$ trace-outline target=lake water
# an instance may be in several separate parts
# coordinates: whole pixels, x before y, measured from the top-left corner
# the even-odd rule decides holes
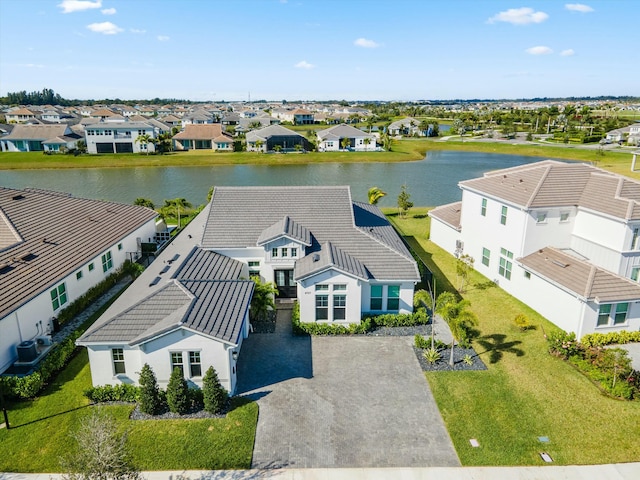
[[[406,184],[412,200],[416,206],[433,206],[461,200],[461,192],[457,185],[460,181],[480,176],[485,172],[542,160],[542,158],[472,152],[439,151],[428,153],[425,159],[413,162],[391,163],[369,163],[289,165],[272,166],[260,165],[222,165],[207,167],[157,167],[78,169],[64,170],[0,171],[0,186],[15,188],[33,187],[71,193],[75,196],[131,203],[138,197],[151,198],[156,205],[161,205],[164,199],[182,197],[197,205],[205,203],[210,186],[303,185],[350,185],[353,199],[366,202],[368,189],[373,185],[382,188],[388,195],[380,201],[379,206],[394,206],[402,184]]]

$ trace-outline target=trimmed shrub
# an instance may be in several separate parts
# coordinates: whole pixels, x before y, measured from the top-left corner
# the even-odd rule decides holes
[[[119,384],[117,385],[107,385],[89,388],[84,391],[84,395],[91,401],[95,403],[112,402],[123,402],[134,403],[137,401],[139,394],[139,388],[133,385],[127,384]]]
[[[161,397],[155,374],[149,365],[145,363],[140,373],[139,380],[139,399],[138,397],[140,412],[151,415],[155,415],[160,412],[162,405]]]
[[[220,414],[226,409],[228,398],[228,393],[222,386],[215,370],[212,366],[207,370],[203,379],[203,394],[204,410],[213,414]]]
[[[523,314],[518,314],[514,319],[515,324],[521,331],[525,331],[534,328],[533,324],[532,324],[527,316]]]
[[[599,333],[593,333],[583,336],[580,341],[584,346],[603,346],[613,344],[622,344],[640,342],[640,331],[630,331],[622,330],[624,331],[610,332],[605,334]]]
[[[167,403],[170,411],[181,415],[187,413],[189,408],[189,403],[188,386],[186,381],[183,376],[181,368],[175,367],[171,375],[166,391]]]

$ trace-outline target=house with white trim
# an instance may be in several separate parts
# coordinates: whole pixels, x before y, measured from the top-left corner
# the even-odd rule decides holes
[[[76,343],[88,348],[94,385],[126,383],[136,384],[140,370],[146,362],[152,367],[161,386],[166,386],[173,368],[180,367],[189,383],[201,386],[203,373],[211,366],[215,368],[224,387],[233,394],[236,387],[236,364],[244,340],[250,332],[248,311],[253,291],[252,275],[276,284],[281,299],[298,299],[302,321],[341,324],[359,323],[364,313],[407,313],[412,311],[414,287],[420,278],[416,263],[398,235],[377,207],[352,201],[349,187],[306,187],[216,187],[210,203],[162,253],[132,285]]]
[[[38,124],[34,125],[26,124],[19,124],[14,126],[11,132],[0,140],[2,147],[0,150],[8,152],[19,152],[42,151],[58,152],[63,147],[70,149],[76,148],[77,143],[81,136],[72,131],[71,127],[66,124]]]
[[[187,124],[184,130],[174,135],[172,139],[176,150],[205,149],[220,151],[233,151],[234,145],[234,141],[232,137],[225,132],[223,132],[220,124]]]
[[[137,138],[144,135],[148,135],[152,139],[157,138],[160,132],[159,128],[147,122],[120,121],[114,122],[103,121],[88,125],[85,129],[85,139],[87,147],[87,152],[91,154],[110,153],[142,153],[155,151],[155,145],[151,142],[148,143],[136,142]]]
[[[348,143],[347,149],[358,151],[376,151],[376,136],[365,132],[350,125],[344,124],[340,124],[317,132],[318,146],[318,151],[336,151],[343,150],[344,146],[343,142]]]
[[[580,337],[588,333],[640,329],[640,182],[584,164],[546,161],[490,172],[482,177],[461,182],[462,201],[442,206],[431,211],[431,240],[454,255],[468,254],[475,259],[475,269],[563,329],[574,332]]]
[[[18,359],[24,368],[34,364],[41,346],[50,345],[55,324],[53,320],[59,312],[115,271],[127,260],[135,260],[141,253],[141,243],[153,241],[157,212],[143,207],[73,197],[67,194],[31,189],[18,190],[0,187],[0,372],[3,372]],[[25,352],[24,357],[20,359],[20,352]]]

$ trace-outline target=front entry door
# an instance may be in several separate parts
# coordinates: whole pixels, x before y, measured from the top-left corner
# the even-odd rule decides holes
[[[296,298],[297,294],[297,288],[294,280],[293,269],[289,269],[287,270],[275,270],[274,273],[275,277],[275,281],[278,291],[278,296],[282,298]]]

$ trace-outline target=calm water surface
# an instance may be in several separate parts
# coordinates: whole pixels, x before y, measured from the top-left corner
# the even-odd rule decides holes
[[[381,206],[394,206],[402,184],[406,184],[415,206],[433,206],[460,200],[461,193],[457,185],[460,181],[479,176],[488,171],[538,161],[542,158],[470,152],[441,151],[428,153],[425,159],[415,162],[387,163],[324,164],[267,166],[251,165],[196,167],[120,168],[22,171],[0,171],[0,186],[15,188],[35,187],[71,193],[75,196],[131,203],[138,197],[150,198],[157,204],[162,204],[164,199],[183,197],[195,205],[205,203],[208,190],[211,186],[302,185],[350,185],[353,199],[366,202],[368,189],[372,186],[378,186],[389,194],[379,202]]]

